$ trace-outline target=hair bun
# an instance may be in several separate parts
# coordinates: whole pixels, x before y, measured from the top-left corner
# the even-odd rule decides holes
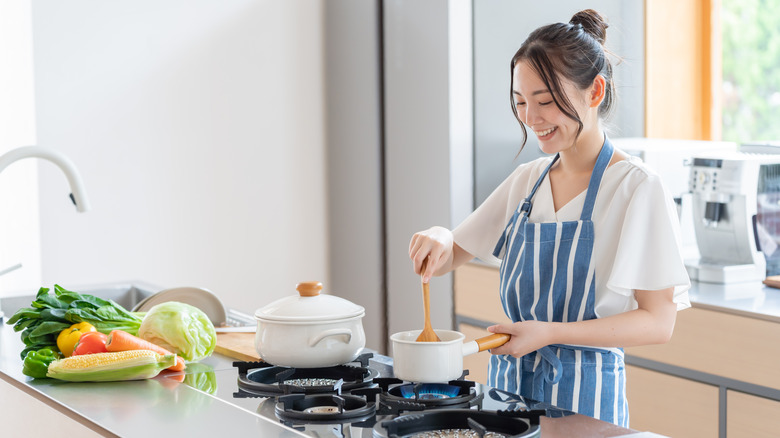
[[[580,25],[588,33],[596,39],[599,43],[604,44],[606,37],[606,30],[608,26],[605,19],[596,11],[592,9],[587,9],[576,13],[571,19],[569,23],[573,25]]]

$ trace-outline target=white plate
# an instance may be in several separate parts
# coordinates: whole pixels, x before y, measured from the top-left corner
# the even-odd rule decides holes
[[[173,301],[180,302],[191,305],[200,309],[205,313],[216,327],[220,326],[225,324],[227,317],[226,310],[222,302],[217,296],[207,289],[194,287],[178,287],[161,291],[148,297],[137,304],[133,309],[134,312],[146,312],[156,305],[161,303]]]

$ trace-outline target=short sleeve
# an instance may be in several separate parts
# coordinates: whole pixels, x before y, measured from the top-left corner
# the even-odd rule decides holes
[[[631,296],[634,289],[647,290],[657,290],[674,287],[674,299],[679,311],[690,306],[688,294],[690,283],[682,255],[679,220],[672,197],[666,190],[657,175],[651,174],[638,185],[629,203],[621,229],[613,267],[607,283],[607,288],[623,295]]]
[[[515,198],[522,198],[522,193],[528,192],[522,187],[529,165],[519,167],[494,190],[482,204],[459,225],[453,231],[453,237],[455,243],[470,254],[489,264],[498,264],[500,259],[494,256],[493,252],[505,228],[519,201],[515,201]]]

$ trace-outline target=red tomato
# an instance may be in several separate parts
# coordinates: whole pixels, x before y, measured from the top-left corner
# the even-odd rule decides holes
[[[87,354],[107,352],[106,344],[107,340],[107,335],[96,331],[94,332],[89,332],[82,334],[77,343],[72,354],[73,356]]]

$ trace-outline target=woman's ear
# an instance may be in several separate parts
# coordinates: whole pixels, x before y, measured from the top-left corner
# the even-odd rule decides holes
[[[599,106],[605,98],[606,84],[605,78],[600,74],[596,76],[590,90],[590,106],[591,108]]]

